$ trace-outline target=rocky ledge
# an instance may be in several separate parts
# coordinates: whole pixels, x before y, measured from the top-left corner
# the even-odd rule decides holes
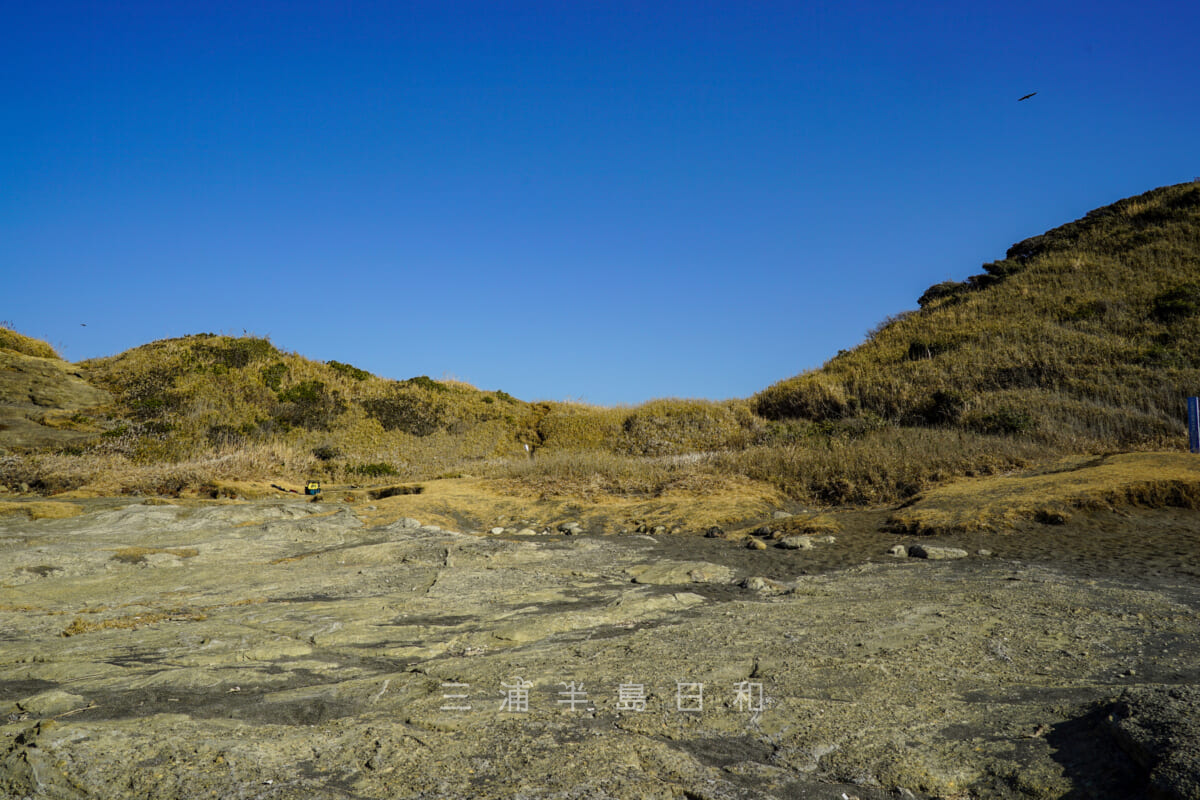
[[[1178,588],[1076,578],[1055,569],[993,558],[897,559],[786,579],[754,571],[754,560],[780,557],[710,540],[692,556],[677,536],[518,536],[455,533],[408,520],[367,528],[347,506],[257,502],[190,506],[110,504],[69,519],[0,518],[0,794],[9,797],[98,798],[480,798],[886,798],[1199,797],[1195,689],[1200,673],[1200,616]]]

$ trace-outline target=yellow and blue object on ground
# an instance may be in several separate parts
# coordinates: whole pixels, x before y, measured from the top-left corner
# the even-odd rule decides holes
[[[304,495],[318,495],[321,491],[320,481],[310,480],[305,484]]]

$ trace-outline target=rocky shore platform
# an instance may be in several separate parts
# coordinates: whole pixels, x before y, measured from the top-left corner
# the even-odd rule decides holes
[[[0,796],[14,798],[783,798],[1200,798],[1200,588],[1192,545],[1167,536],[1149,561],[1131,561],[1120,547],[1090,559],[1023,558],[1016,537],[1070,535],[1057,529],[1013,532],[983,556],[981,541],[947,541],[970,555],[943,560],[889,556],[886,535],[866,525],[809,548],[751,550],[729,541],[688,534],[568,535],[506,529],[454,532],[406,519],[371,525],[350,505],[282,500],[144,505],[128,499],[80,501],[83,513],[64,519],[0,516]],[[1140,548],[1138,517],[1111,522],[1114,537]],[[1077,568],[1101,561],[1125,566],[1115,570]],[[837,561],[830,552],[874,554]],[[1187,531],[1196,513],[1170,523]]]

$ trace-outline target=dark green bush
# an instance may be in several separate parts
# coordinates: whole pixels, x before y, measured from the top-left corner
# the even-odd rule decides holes
[[[324,444],[317,447],[312,450],[313,455],[319,460],[324,461],[330,461],[342,455],[341,451],[332,445],[328,444]]]
[[[1079,305],[1060,316],[1065,321],[1086,321],[1102,319],[1108,315],[1112,305],[1109,300],[1093,300]]]
[[[239,446],[244,444],[248,435],[257,428],[252,424],[245,426],[236,426],[224,424],[217,424],[209,427],[206,436],[209,444],[215,447],[228,446]]]
[[[262,368],[261,373],[264,384],[273,390],[277,391],[281,388],[282,379],[286,376],[288,369],[286,364],[279,362]]]
[[[980,432],[999,435],[1021,435],[1033,432],[1036,427],[1035,421],[1029,413],[1005,406],[1000,406],[993,412],[981,416],[978,420],[976,426]]]
[[[947,298],[956,297],[961,295],[969,290],[968,286],[964,282],[950,281],[944,281],[928,288],[921,296],[918,301],[919,306],[923,308],[935,301]]]
[[[445,420],[445,413],[442,407],[420,393],[399,389],[389,396],[364,400],[361,404],[368,415],[379,422],[387,430],[400,430],[418,436],[427,436],[442,427]]]
[[[982,265],[985,273],[999,279],[1003,279],[1020,271],[1021,267],[1020,263],[1013,260],[1006,259],[998,261],[989,262]]]
[[[940,390],[934,392],[930,397],[929,401],[919,409],[918,414],[920,421],[926,424],[939,425],[951,425],[959,422],[967,401],[961,393],[951,390]]]
[[[397,469],[393,465],[384,462],[372,463],[352,465],[346,467],[346,473],[372,478],[395,475],[399,474]]]
[[[215,344],[196,344],[194,350],[229,368],[243,368],[254,362],[280,355],[278,351],[266,338],[246,337],[235,339],[231,339]]]
[[[277,419],[290,425],[303,427],[310,430],[328,430],[339,415],[346,410],[346,405],[336,391],[328,391],[322,381],[312,380],[299,383],[279,394],[280,405],[276,407],[273,416]]]
[[[918,339],[911,342],[906,355],[907,360],[912,361],[930,358],[949,351],[955,347],[955,343],[944,341],[930,341]]]
[[[332,360],[327,362],[327,365],[342,374],[355,380],[362,381],[372,377],[371,373],[348,364]]]
[[[1162,293],[1153,299],[1153,316],[1159,321],[1165,323],[1174,322],[1200,314],[1200,283],[1187,283]]]

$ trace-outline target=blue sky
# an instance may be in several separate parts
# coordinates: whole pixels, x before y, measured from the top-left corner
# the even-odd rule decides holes
[[[311,358],[342,360],[391,378],[449,375],[526,399],[573,399],[607,405],[664,397],[742,398],[856,345],[881,318],[908,309],[933,282],[965,278],[1021,240],[1126,196],[1200,176],[1200,4],[1189,2],[587,2],[65,2],[0,0],[0,319],[56,345],[69,360],[108,355],[160,338],[198,332],[255,333]]]

